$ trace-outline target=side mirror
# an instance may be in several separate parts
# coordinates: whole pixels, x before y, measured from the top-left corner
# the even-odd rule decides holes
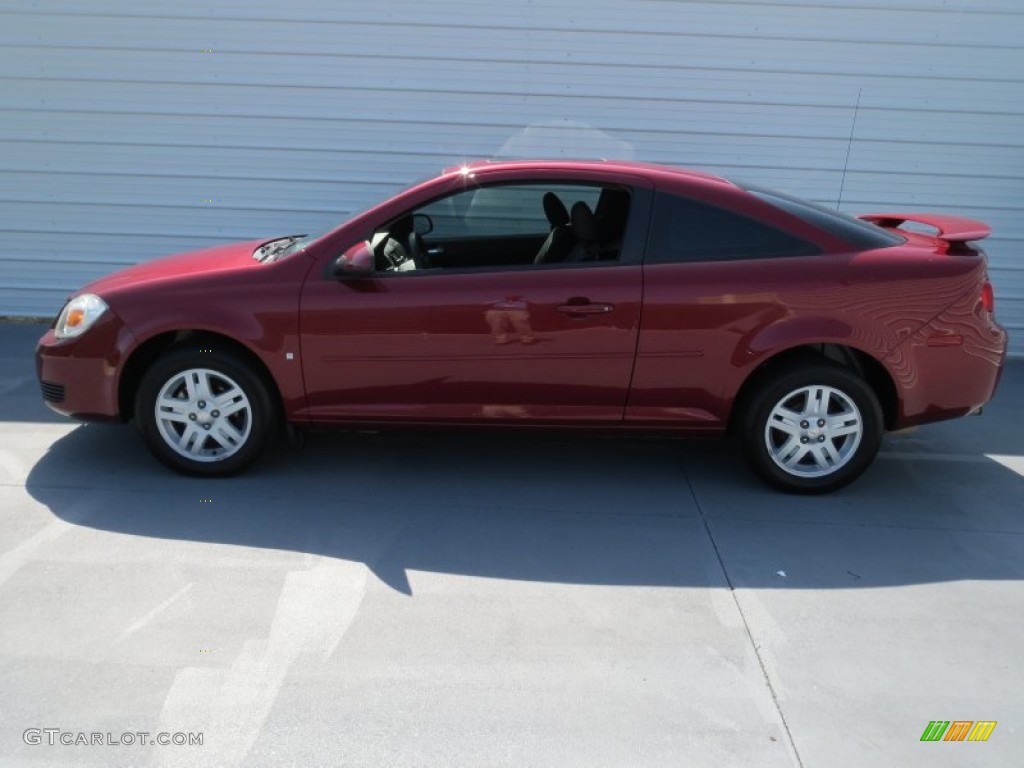
[[[433,223],[431,218],[425,214],[420,213],[413,216],[413,229],[416,234],[422,236],[429,234],[433,231]]]
[[[339,277],[352,277],[361,276],[373,273],[375,269],[375,258],[369,242],[362,241],[348,249],[336,259],[334,270],[334,274]]]

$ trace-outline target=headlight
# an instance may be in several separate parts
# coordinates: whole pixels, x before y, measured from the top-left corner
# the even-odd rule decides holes
[[[83,294],[75,297],[66,304],[57,321],[55,329],[55,335],[58,339],[62,339],[78,337],[91,327],[103,314],[109,307],[101,298],[94,294]]]

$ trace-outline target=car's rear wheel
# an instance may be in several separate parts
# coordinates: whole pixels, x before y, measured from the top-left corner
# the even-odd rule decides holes
[[[852,372],[839,366],[810,363],[784,369],[763,383],[750,399],[743,414],[742,437],[747,458],[757,473],[771,485],[786,491],[800,493],[824,493],[837,489],[857,478],[870,464],[878,451],[883,431],[883,416],[877,396],[868,384]]]
[[[266,447],[276,419],[275,409],[267,386],[253,366],[231,350],[220,350],[215,347],[180,346],[171,350],[156,360],[141,378],[135,405],[135,417],[148,447],[159,460],[172,468],[187,474],[210,476],[228,475],[240,471],[256,459]]]

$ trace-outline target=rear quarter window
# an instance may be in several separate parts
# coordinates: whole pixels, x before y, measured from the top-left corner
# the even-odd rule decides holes
[[[726,261],[812,255],[822,252],[816,245],[771,226],[725,209],[666,193],[661,193],[657,196],[646,260],[650,263]]]
[[[900,244],[906,241],[900,236],[886,231],[880,227],[827,208],[818,204],[803,200],[771,190],[755,187],[746,187],[747,191],[762,200],[796,217],[849,243],[857,249],[862,250],[887,247]]]

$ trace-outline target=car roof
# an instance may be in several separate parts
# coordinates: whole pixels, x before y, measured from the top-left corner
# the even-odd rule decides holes
[[[493,171],[517,171],[526,172],[542,170],[551,171],[610,171],[650,177],[661,176],[687,180],[691,182],[736,187],[734,183],[722,177],[699,171],[673,166],[642,162],[610,159],[606,160],[581,159],[521,160],[489,159],[472,161],[443,169],[443,175],[472,172],[484,170]]]

